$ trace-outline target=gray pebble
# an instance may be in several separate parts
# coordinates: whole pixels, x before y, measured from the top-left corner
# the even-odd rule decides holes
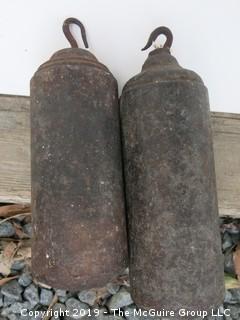
[[[112,309],[118,309],[132,304],[133,302],[133,301],[129,292],[123,287],[116,293],[116,294],[112,296],[106,304],[110,312],[111,312]]]
[[[16,302],[16,299],[10,298],[6,296],[4,296],[3,299],[3,306],[6,307]]]
[[[59,302],[61,303],[65,303],[67,299],[67,296],[63,297],[59,296],[58,299]]]
[[[51,302],[53,298],[53,292],[50,290],[42,288],[40,294],[40,303],[43,305],[48,306]]]
[[[23,294],[23,295],[25,299],[25,300],[29,301],[32,308],[39,303],[39,299],[38,288],[32,283],[31,285],[26,288]]]
[[[55,290],[56,295],[59,297],[59,296],[62,297],[66,297],[67,295],[67,291],[62,289],[59,289]]]
[[[9,314],[8,317],[9,320],[18,320],[18,318],[16,314]]]
[[[23,228],[24,233],[28,235],[30,237],[32,237],[32,224],[30,223],[28,223],[24,225]]]
[[[100,316],[96,318],[99,320],[120,320],[125,319],[119,316],[118,316],[114,315],[116,316],[110,315],[106,315],[104,316]]]
[[[56,303],[53,307],[52,309],[53,311],[53,317],[51,319],[57,320],[61,318],[59,317],[63,317],[65,315],[66,307],[64,304],[60,303]]]
[[[10,312],[14,313],[15,314],[20,314],[23,309],[30,309],[30,303],[26,301],[24,302],[16,302],[12,304],[9,308]]]
[[[57,294],[59,302],[64,303],[65,303],[65,302],[67,299],[67,292],[66,290],[58,289],[54,291],[56,292],[55,293]]]
[[[66,302],[66,309],[69,313],[69,316],[65,316],[64,318],[65,320],[80,319],[87,315],[87,311],[89,308],[90,307],[86,304],[81,302],[74,298],[68,298]],[[78,311],[76,315],[75,309],[76,310]]]
[[[230,309],[230,313],[232,318],[235,319],[239,319],[240,311],[240,305],[230,305],[229,304],[228,309]]]
[[[232,295],[230,291],[228,290],[226,290],[224,299],[224,303],[231,303],[232,297]]]
[[[7,297],[16,301],[21,301],[22,299],[21,294],[23,290],[21,286],[19,284],[17,280],[13,280],[9,282],[2,286],[1,291],[1,293]]]
[[[26,263],[25,262],[24,260],[15,260],[12,265],[11,268],[11,269],[16,271],[20,271],[24,268]]]
[[[15,230],[13,226],[10,222],[7,221],[1,224],[0,225],[0,237],[11,237],[15,235]]]
[[[240,302],[240,288],[236,288],[234,289],[230,289],[229,292],[231,293],[232,297],[230,301],[231,304],[238,303]]]
[[[223,251],[227,250],[227,249],[232,247],[233,243],[231,237],[228,232],[225,232],[223,236],[223,238],[222,247]]]
[[[97,295],[95,290],[84,290],[80,292],[79,292],[78,296],[79,300],[83,302],[88,304],[88,305],[92,306],[94,305],[97,298]]]
[[[139,320],[142,318],[140,317],[136,315],[135,315],[134,311],[136,308],[136,306],[134,305],[130,306],[128,306],[124,308],[125,314],[125,318],[128,320]]]
[[[120,287],[118,284],[112,283],[108,283],[106,287],[107,287],[108,292],[113,295],[117,293],[119,291]]]
[[[235,271],[233,259],[233,253],[231,252],[224,254],[224,271],[229,274],[234,275],[235,275]]]
[[[0,307],[4,306],[3,305],[3,296],[0,291]]]
[[[30,274],[28,273],[24,273],[19,277],[18,282],[21,286],[26,287],[30,285],[32,281],[32,278]]]

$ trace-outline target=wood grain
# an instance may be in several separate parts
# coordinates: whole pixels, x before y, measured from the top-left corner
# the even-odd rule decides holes
[[[0,159],[0,202],[19,203],[30,202],[30,137],[29,130],[30,126],[29,115],[29,98],[27,97],[20,96],[0,95],[0,150],[1,154]]]
[[[0,148],[1,152],[0,163],[0,202],[7,203],[30,203],[30,142],[29,97],[5,95],[0,95]],[[225,216],[240,217],[240,114],[234,114],[211,112],[213,135],[215,161],[218,193],[219,207],[219,212],[221,216]]]
[[[216,173],[218,194],[219,212],[221,216],[225,216],[240,217],[240,114],[233,114],[212,112],[212,128],[213,134],[214,150]]]

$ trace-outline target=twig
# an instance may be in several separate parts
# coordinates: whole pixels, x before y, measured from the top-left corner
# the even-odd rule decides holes
[[[31,215],[31,212],[25,212],[27,213],[23,213],[17,214],[13,216],[8,217],[0,221],[0,225],[1,224],[11,219],[22,216],[27,216]]]
[[[31,210],[30,204],[15,204],[11,205],[8,205],[0,206],[0,216],[1,218],[5,218],[13,216],[17,214],[22,213],[30,212]]]
[[[47,320],[51,319],[51,313],[50,311],[55,304],[57,303],[58,299],[58,298],[57,294],[55,294],[46,312],[46,314],[42,320]]]
[[[13,276],[0,279],[0,287],[7,283],[8,282],[19,277],[19,275],[15,275],[17,276]]]

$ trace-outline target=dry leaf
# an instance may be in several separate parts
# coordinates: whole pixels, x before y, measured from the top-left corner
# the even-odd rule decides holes
[[[235,271],[239,281],[240,279],[240,244],[238,244],[238,246],[236,248],[235,252],[233,254],[233,258]]]
[[[10,274],[11,270],[11,264],[12,266],[14,256],[17,250],[18,246],[16,243],[12,242],[10,242],[4,247],[3,251],[0,255],[0,273],[1,273],[6,276],[7,276]]]
[[[29,236],[25,233],[20,225],[14,222],[12,223],[13,225],[15,230],[15,234],[21,239],[25,238],[29,238]]]
[[[5,205],[0,207],[0,217],[5,218],[7,218],[15,215],[21,213],[27,213],[31,211],[31,208],[29,204],[15,204],[11,205]]]
[[[18,276],[11,276],[13,277],[8,277],[0,279],[0,287],[7,283],[8,282],[14,279],[18,278]]]
[[[101,300],[105,300],[108,296],[109,298],[109,293],[106,287],[102,287],[104,288],[100,288],[96,290],[96,303],[100,304],[101,302]]]
[[[240,282],[236,279],[230,276],[225,274],[224,278],[225,280],[225,287],[227,291],[229,289],[240,288]]]
[[[20,247],[17,252],[17,254],[18,260],[27,259],[31,258],[31,247]]]

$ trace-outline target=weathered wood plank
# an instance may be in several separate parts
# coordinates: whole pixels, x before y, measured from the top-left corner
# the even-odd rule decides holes
[[[219,209],[220,215],[225,216],[240,217],[240,114],[215,113],[215,111],[212,115],[212,127],[213,133],[214,149],[216,172],[218,192]]]
[[[30,202],[30,140],[29,130],[30,126],[29,115],[29,97],[20,96],[0,95],[0,148],[1,152],[0,163],[0,202],[19,203],[26,203]],[[221,216],[227,216],[240,217],[240,114],[233,114],[212,112],[212,122],[216,170],[219,205],[219,212]]]
[[[30,125],[29,116],[29,97],[5,95],[0,95],[0,154],[1,152],[0,161],[0,202],[19,203],[30,202],[30,139],[29,129]]]

